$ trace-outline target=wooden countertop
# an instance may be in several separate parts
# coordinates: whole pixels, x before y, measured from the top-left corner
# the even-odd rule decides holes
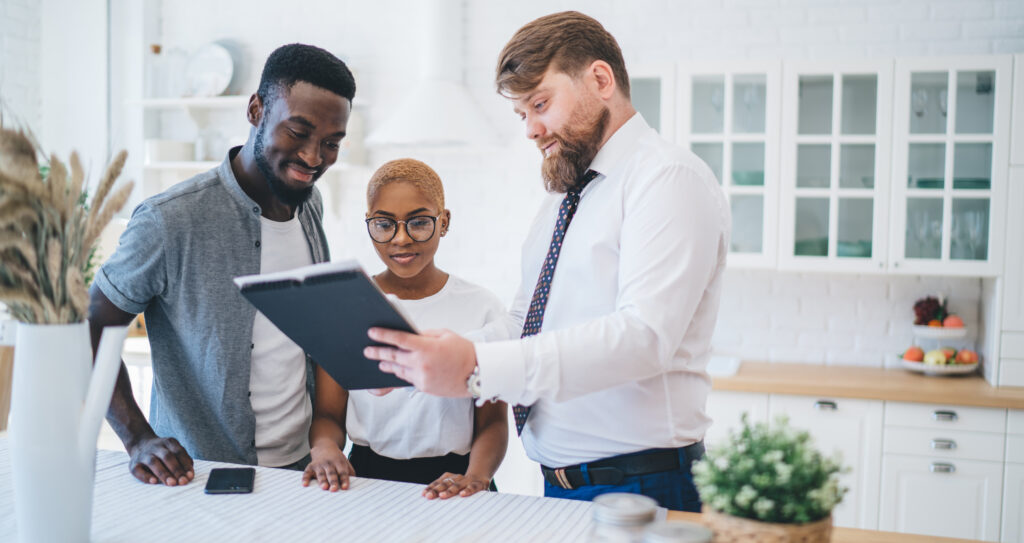
[[[831,543],[969,543],[976,540],[969,540],[889,532],[884,532],[849,528],[833,527],[831,539]],[[698,523],[702,523],[702,518],[700,514],[677,511],[669,511],[666,519]]]
[[[1024,387],[993,387],[979,375],[931,377],[901,369],[889,369],[785,363],[749,362],[743,361],[735,375],[724,377],[713,377],[713,390],[787,394],[828,397],[837,397],[999,408],[1024,409]]]

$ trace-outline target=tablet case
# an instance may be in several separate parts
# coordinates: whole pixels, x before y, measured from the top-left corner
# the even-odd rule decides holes
[[[380,289],[365,273],[355,260],[338,263],[324,263],[272,274],[239,277],[235,279],[242,295],[303,350],[344,388],[350,390],[411,386],[408,382],[378,369],[378,362],[363,357],[364,347],[377,344],[366,335],[370,327],[383,327],[416,333],[415,329],[397,307],[391,304]]]

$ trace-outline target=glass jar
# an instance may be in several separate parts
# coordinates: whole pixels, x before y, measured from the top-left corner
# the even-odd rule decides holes
[[[645,529],[654,519],[658,509],[658,505],[656,501],[648,497],[636,494],[624,493],[607,493],[594,498],[593,516],[590,537],[591,541],[606,543],[642,543]]]

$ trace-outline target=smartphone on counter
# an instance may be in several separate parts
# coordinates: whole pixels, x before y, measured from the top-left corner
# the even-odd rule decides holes
[[[244,468],[214,468],[210,472],[205,489],[205,493],[210,494],[219,494],[252,493],[254,485],[255,469],[251,467]]]

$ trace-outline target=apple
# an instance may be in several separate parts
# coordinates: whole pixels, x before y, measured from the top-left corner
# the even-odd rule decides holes
[[[921,348],[916,346],[912,346],[906,350],[903,354],[903,359],[909,361],[916,362],[920,362],[923,360],[925,353]]]
[[[974,364],[978,362],[978,356],[976,352],[967,349],[963,349],[957,353],[955,360],[957,364]]]
[[[923,360],[924,364],[929,365],[943,365],[947,364],[947,358],[946,353],[942,350],[937,349],[925,353]]]
[[[957,350],[951,347],[941,347],[940,350],[944,352],[945,356],[946,356],[947,362],[952,362],[957,354]]]
[[[963,320],[957,315],[948,315],[944,320],[942,324],[943,327],[954,328],[963,328],[964,324]]]

